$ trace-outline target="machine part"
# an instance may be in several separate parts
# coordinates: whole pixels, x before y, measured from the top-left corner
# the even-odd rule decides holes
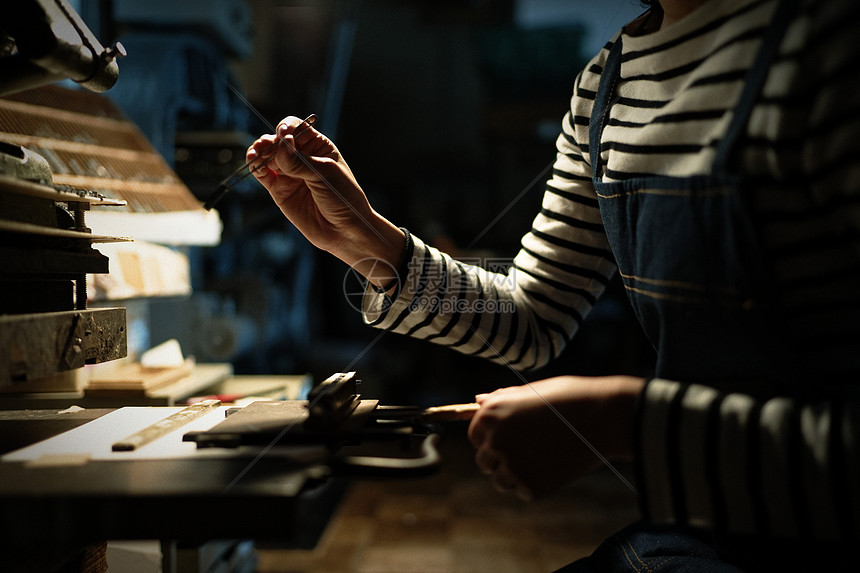
[[[44,157],[22,146],[0,141],[0,174],[11,177],[45,184],[49,184],[52,179],[50,165]]]
[[[308,406],[309,416],[304,422],[305,427],[311,430],[328,430],[339,427],[353,414],[360,402],[360,396],[357,391],[357,380],[354,372],[334,374],[311,389],[308,396]]]
[[[127,353],[126,313],[124,308],[106,308],[77,311],[51,312],[0,316],[0,390],[14,389],[15,384],[46,377],[59,372],[82,367],[86,364],[94,364],[125,357]]]
[[[55,229],[31,224],[0,220],[0,232],[5,232],[61,238],[86,241],[92,243],[115,242],[127,242],[132,240],[131,238],[100,235],[93,235],[65,229]]]
[[[89,208],[89,204],[85,202],[70,202],[68,205],[74,214],[74,225],[71,230],[86,234],[91,234],[91,230],[85,225],[85,213]],[[75,308],[78,310],[85,310],[87,303],[87,284],[86,273],[82,273],[77,276],[75,280]]]
[[[80,197],[75,194],[59,192],[48,186],[0,175],[0,199],[5,207],[0,217],[0,261],[5,271],[0,283],[0,290],[3,294],[0,304],[0,313],[23,314],[41,311],[84,310],[87,304],[86,273],[108,273],[108,259],[92,247],[93,243],[128,241],[129,239],[92,234],[86,226],[84,215],[93,201],[97,204],[101,201],[91,196]],[[68,305],[68,296],[62,292],[74,281],[74,304]],[[75,198],[66,202],[68,209],[58,203],[57,198]]]
[[[34,280],[45,280],[45,275],[52,275],[51,280],[75,280],[78,274],[108,273],[109,259],[95,249],[83,250],[75,250],[63,249],[49,241],[39,241],[30,236],[26,245],[21,246],[23,235],[2,232],[8,230],[4,223],[0,220],[0,261],[2,261],[4,276],[0,283],[7,281]],[[11,310],[0,306],[3,312],[11,312]],[[9,226],[10,231],[12,226],[11,222]]]
[[[334,447],[345,441],[355,439],[372,420],[379,401],[374,400],[362,400],[357,403],[355,409],[335,427],[312,429],[305,424],[309,417],[308,400],[286,400],[284,401],[256,401],[244,407],[228,409],[226,418],[207,431],[189,431],[183,436],[183,440],[196,442],[198,448],[211,447],[224,447],[231,448],[245,445],[304,444],[322,444]],[[394,429],[402,437],[401,427]],[[387,427],[384,433],[390,433]]]
[[[66,0],[20,0],[14,9],[5,11],[0,30],[14,44],[14,48],[6,51],[11,54],[0,58],[0,96],[33,88],[66,79],[71,79],[87,89],[97,92],[107,91],[116,83],[119,71],[116,59],[126,55],[125,49],[119,42],[105,49]]]
[[[74,202],[79,203],[83,202],[99,206],[126,206],[126,201],[119,199],[109,198],[96,192],[79,189],[65,188],[40,184],[0,174],[0,190],[7,192],[60,202]]]
[[[426,475],[435,469],[441,462],[441,457],[437,448],[441,438],[438,433],[429,433],[424,436],[420,446],[420,455],[416,457],[394,457],[359,455],[352,455],[334,456],[332,466],[335,471],[352,475],[394,475],[401,477],[412,475]]]
[[[85,202],[75,201],[68,204],[70,209],[74,214],[74,225],[72,230],[83,233],[91,233],[91,229],[86,226],[85,219],[85,212],[89,210],[89,203]]]
[[[137,126],[126,118],[120,108],[105,96],[56,86],[48,86],[0,99],[0,128],[6,141],[27,147],[45,157],[52,169],[54,187],[40,186],[58,201],[70,200],[86,201],[94,205],[125,205],[129,213],[152,213],[170,211],[202,211],[199,202],[149,142]],[[3,187],[15,191],[22,188],[33,192],[36,183],[2,176]]]
[[[75,308],[78,310],[85,310],[87,306],[87,287],[86,274],[81,274],[75,280]]]
[[[337,425],[326,427],[308,426],[310,403],[304,400],[258,401],[241,408],[230,409],[226,418],[209,430],[185,432],[182,440],[195,442],[198,448],[254,446],[299,446],[322,445],[330,451],[326,463],[339,474],[352,475],[388,475],[400,477],[426,475],[435,470],[441,460],[436,447],[440,438],[438,429],[419,420],[409,420],[398,423],[380,422],[377,416],[379,405],[377,400],[358,400],[354,408]]]
[[[78,201],[65,201],[71,212],[57,201],[58,197],[79,199],[79,195],[59,192],[48,186],[0,175],[0,198],[5,208],[0,215],[0,261],[5,271],[0,281],[0,314],[27,314],[41,311],[49,312],[85,309],[87,304],[86,273],[108,273],[108,258],[92,247],[94,243],[125,241],[129,239],[92,234],[86,226],[83,215],[93,201],[101,201],[90,196]]]

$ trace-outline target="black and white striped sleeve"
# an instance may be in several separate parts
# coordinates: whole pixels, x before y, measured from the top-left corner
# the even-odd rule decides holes
[[[398,296],[393,301],[371,290],[366,293],[364,304],[364,321],[370,325],[450,347],[463,353],[478,356],[521,370],[533,369],[544,365],[560,353],[604,289],[615,268],[604,231],[588,165],[577,142],[577,131],[584,121],[571,110],[563,119],[552,178],[547,182],[541,208],[530,231],[522,240],[520,250],[507,269],[499,272],[458,261],[413,237],[414,246],[411,261]]]
[[[860,402],[839,400],[804,402],[784,397],[761,400],[739,393],[724,394],[712,388],[657,379],[649,382],[641,399],[636,430],[636,464],[643,512],[652,523],[679,524],[736,534],[754,534],[775,537],[832,540],[856,538],[860,530]]]

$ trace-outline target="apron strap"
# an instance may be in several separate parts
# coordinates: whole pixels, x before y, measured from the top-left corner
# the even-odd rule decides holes
[[[612,94],[617,79],[620,73],[620,67],[622,48],[621,34],[619,34],[611,49],[602,71],[598,89],[592,111],[589,128],[589,148],[593,178],[598,178],[602,176],[602,172],[600,148],[603,131],[607,122]]]
[[[752,66],[747,75],[744,88],[738,103],[735,107],[732,120],[718,147],[712,168],[712,173],[717,174],[726,172],[734,146],[746,128],[749,118],[769,73],[771,64],[776,57],[782,40],[798,8],[798,0],[782,0],[777,6],[769,26],[763,38],[761,47]]]
[[[732,120],[718,147],[712,169],[712,173],[725,173],[734,147],[744,130],[769,72],[771,63],[775,59],[781,42],[798,8],[798,0],[782,0],[778,5],[763,39],[761,48],[747,76],[742,94],[734,110]],[[620,75],[622,48],[622,35],[619,34],[611,49],[603,68],[592,112],[589,130],[589,148],[593,178],[602,177],[602,170],[600,148],[603,132],[608,121],[608,116],[616,81]]]

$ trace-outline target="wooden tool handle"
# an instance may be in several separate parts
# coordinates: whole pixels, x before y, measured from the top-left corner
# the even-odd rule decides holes
[[[421,416],[426,420],[431,421],[470,420],[480,407],[478,403],[469,403],[467,404],[456,404],[432,407],[424,409]]]

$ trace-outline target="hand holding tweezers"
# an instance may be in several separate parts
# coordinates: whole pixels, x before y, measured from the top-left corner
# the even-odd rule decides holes
[[[242,165],[229,174],[218,186],[203,205],[206,210],[211,210],[224,196],[227,192],[245,178],[253,172],[250,169],[252,165],[261,160],[257,158]],[[259,164],[255,166],[256,170],[268,164],[273,159],[277,152],[277,147],[281,144],[283,140],[278,138],[272,147],[271,153],[265,156]],[[317,118],[316,114],[311,114],[301,122],[302,127],[294,133],[294,138],[302,133],[316,122]]]

